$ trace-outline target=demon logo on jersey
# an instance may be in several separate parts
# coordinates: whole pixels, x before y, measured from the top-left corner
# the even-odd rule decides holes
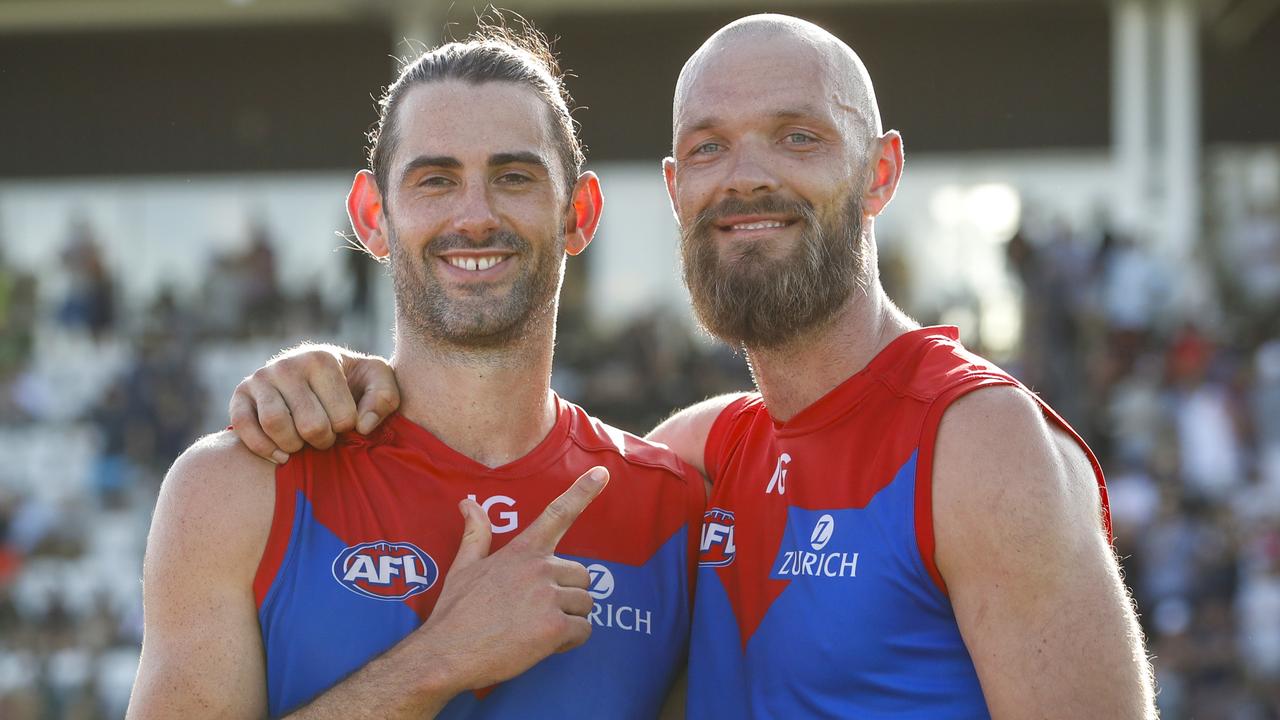
[[[439,575],[438,566],[429,555],[413,544],[404,542],[374,541],[347,547],[335,558],[332,568],[333,577],[346,588],[360,595],[380,600],[399,601],[424,592],[434,585]]]

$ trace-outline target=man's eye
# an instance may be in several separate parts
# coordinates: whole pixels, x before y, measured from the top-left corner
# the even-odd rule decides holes
[[[695,147],[693,153],[696,154],[710,154],[718,152],[722,150],[722,144],[715,142],[706,142]]]
[[[429,176],[422,179],[419,183],[420,186],[442,186],[452,183],[449,178],[442,176]]]
[[[791,144],[807,144],[815,141],[814,137],[805,133],[796,132],[786,135],[785,141]]]
[[[498,182],[506,184],[521,184],[532,181],[527,175],[519,173],[505,173],[497,178]]]

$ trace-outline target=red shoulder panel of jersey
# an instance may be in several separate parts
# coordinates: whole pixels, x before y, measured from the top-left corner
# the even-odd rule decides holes
[[[275,503],[273,517],[264,551],[255,574],[253,585],[256,606],[261,606],[272,584],[285,557],[294,523],[296,483],[289,482],[290,472],[285,470],[292,461],[276,468],[275,476]]]
[[[646,440],[626,431],[613,427],[588,414],[580,407],[571,403],[566,403],[572,413],[570,435],[574,443],[588,452],[615,452],[627,462],[664,470],[683,477],[685,470],[682,460],[667,446]]]
[[[573,414],[570,429],[570,439],[579,449],[593,456],[613,456],[625,464],[622,474],[616,464],[605,460],[598,463],[610,468],[611,476],[610,485],[619,484],[613,493],[628,496],[629,512],[653,516],[659,529],[658,537],[667,538],[683,524],[687,529],[689,591],[692,599],[697,569],[701,526],[707,498],[702,474],[665,445],[654,443],[604,423],[572,403],[564,403]],[[616,527],[605,524],[575,525],[566,533],[566,540],[597,547],[609,543],[609,535],[616,532]],[[674,501],[686,509],[683,515],[662,512],[662,507],[671,508]],[[679,498],[666,490],[652,491],[674,482],[681,489]],[[629,560],[636,564],[645,561],[653,549],[646,549]],[[632,489],[640,482],[650,483],[650,489],[638,493]],[[577,554],[590,554],[580,550]]]
[[[704,461],[708,476],[714,484],[723,467],[724,459],[733,453],[737,446],[745,440],[752,419],[760,412],[765,412],[764,401],[759,393],[749,393],[733,400],[720,412],[710,428],[704,448]]]

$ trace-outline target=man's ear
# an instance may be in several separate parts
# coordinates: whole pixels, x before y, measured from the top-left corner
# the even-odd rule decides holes
[[[583,251],[592,240],[598,227],[603,207],[603,197],[599,180],[595,173],[587,171],[580,176],[574,186],[571,205],[566,217],[565,234],[566,252],[571,255],[577,255]]]
[[[662,163],[664,178],[672,211],[678,224],[680,218],[676,201],[676,187],[675,182],[676,162],[673,157],[666,157]]]
[[[386,258],[390,252],[383,226],[383,202],[373,173],[368,170],[361,170],[356,175],[348,195],[346,206],[351,225],[359,240],[372,255],[379,258]]]
[[[873,217],[881,213],[893,198],[902,175],[904,164],[904,155],[902,139],[897,131],[889,130],[874,142],[872,150],[870,181],[863,198],[864,213],[868,216]]]

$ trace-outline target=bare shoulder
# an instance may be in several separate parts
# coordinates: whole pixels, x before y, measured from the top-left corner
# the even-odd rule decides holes
[[[956,401],[943,415],[934,450],[932,507],[936,565],[946,586],[959,629],[972,658],[993,717],[1154,717],[1152,687],[1140,632],[1102,521],[1100,492],[1091,462],[1075,440],[1048,422],[1035,399],[1012,386],[980,389]]]
[[[231,433],[219,433],[198,441],[178,458],[164,480],[153,519],[143,569],[144,634],[140,664],[127,716],[133,720],[179,717],[261,717],[266,715],[265,669],[252,583],[264,549],[274,509],[274,465],[251,454]]]
[[[1081,524],[1081,528],[1102,531],[1100,496],[1091,463],[1080,446],[1063,431],[1049,424],[1036,401],[1024,391],[1010,386],[978,390],[956,401],[944,414],[937,435],[933,475],[936,523],[986,526],[1000,531],[1007,541],[1009,532],[1019,532],[1038,537],[1053,523]]]
[[[268,534],[274,509],[275,485],[275,465],[252,454],[231,432],[223,431],[205,437],[195,443],[176,460],[163,482],[153,521],[148,554],[153,554],[164,547],[176,547],[184,550],[215,549],[218,557],[242,566],[248,562],[255,565]]]
[[[746,393],[731,393],[707,399],[676,412],[646,435],[647,440],[667,445],[685,461],[705,474],[705,446],[712,427],[718,417],[731,403],[747,395]]]

